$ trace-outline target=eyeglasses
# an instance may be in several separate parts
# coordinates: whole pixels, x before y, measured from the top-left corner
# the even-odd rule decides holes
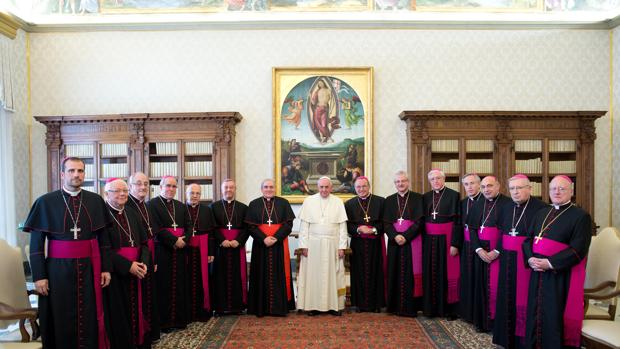
[[[168,188],[177,188],[177,185],[167,184],[163,185]]]
[[[138,182],[133,182],[130,184],[137,186],[148,186],[149,183],[148,182],[136,181]]]
[[[116,190],[109,190],[106,192],[113,193],[127,193],[130,191],[126,189],[118,189]]]
[[[509,190],[512,191],[518,191],[531,187],[528,185],[524,186],[519,186],[509,187]]]
[[[559,191],[560,193],[564,193],[570,190],[570,188],[564,187],[550,187],[549,190],[551,192]]]

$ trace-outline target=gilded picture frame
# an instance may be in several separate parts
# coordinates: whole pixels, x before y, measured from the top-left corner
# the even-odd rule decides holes
[[[290,203],[302,203],[305,197],[317,192],[317,182],[320,177],[327,176],[332,180],[334,194],[346,199],[354,196],[353,182],[356,177],[361,176],[372,178],[373,72],[373,67],[312,68],[308,67],[297,68],[277,67],[272,69],[274,140],[274,175],[276,183],[276,195],[286,198]]]

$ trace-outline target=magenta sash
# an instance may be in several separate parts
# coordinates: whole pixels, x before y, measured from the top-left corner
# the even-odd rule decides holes
[[[516,318],[515,335],[521,337],[525,337],[526,319],[527,313],[528,295],[527,291],[531,273],[531,269],[527,268],[524,263],[522,246],[523,242],[526,238],[525,236],[518,236],[502,235],[502,249],[509,251],[513,251],[517,253],[516,262]]]
[[[142,302],[142,280],[136,277],[135,276],[135,280],[137,284],[138,300],[138,336],[136,344],[141,345],[144,343],[144,338],[145,334],[150,330],[150,326],[145,318],[143,313]],[[139,260],[140,249],[137,247],[122,247],[117,252],[117,254],[132,262]]]
[[[489,270],[489,308],[490,318],[493,319],[495,318],[497,291],[499,272],[499,264],[497,260],[493,260],[488,266]],[[495,249],[500,236],[500,232],[497,227],[484,227],[483,231],[479,233],[479,239],[489,241],[491,251]]]
[[[410,242],[411,248],[412,258],[412,262],[414,281],[414,288],[413,297],[420,297],[423,295],[422,260],[422,239],[421,234],[416,237]],[[400,223],[394,221],[393,226],[398,233],[404,232],[415,223],[415,221],[407,220],[403,220],[401,225]]]
[[[451,221],[446,223],[426,223],[426,232],[430,235],[445,235],[446,246],[447,268],[448,294],[447,300],[449,304],[458,302],[460,297],[459,291],[460,275],[460,258],[458,255],[454,256],[450,255],[451,240],[453,223]]]
[[[464,230],[464,237],[465,241],[470,242],[470,232],[468,227],[466,226]]]
[[[204,234],[200,235],[196,235],[191,237],[189,242],[189,246],[199,249],[200,256],[201,270],[202,281],[203,291],[203,309],[209,310],[210,308],[209,286],[208,267],[208,234]]]
[[[382,263],[382,267],[384,278],[384,294],[387,298],[387,255],[386,251],[385,238],[384,234],[377,235],[371,234],[358,234],[359,237],[363,239],[368,239],[373,240],[379,238],[381,239],[381,247]],[[357,227],[365,226],[369,228],[373,228],[373,226],[367,225],[360,225]]]
[[[176,229],[169,227],[165,227],[167,228],[163,228],[166,230],[176,237],[183,237],[184,233],[184,228],[176,228]]]
[[[109,341],[105,329],[101,281],[101,258],[97,239],[89,240],[73,240],[69,241],[57,240],[49,240],[48,247],[48,258],[76,259],[81,258],[90,258],[93,268],[93,279],[95,295],[98,329],[98,349],[109,349]]]
[[[582,322],[584,317],[584,289],[586,262],[587,258],[584,258],[576,265],[571,268],[570,283],[563,317],[564,327],[563,333],[564,345],[578,347],[580,346]],[[541,238],[538,242],[533,244],[533,252],[547,257],[552,256],[570,247],[569,245],[547,238]]]
[[[242,295],[243,303],[247,305],[247,266],[246,253],[245,246],[239,246],[240,250],[239,255],[240,253],[240,267],[242,287]],[[226,240],[236,240],[237,237],[240,231],[239,229],[226,229],[220,228],[219,230]]]

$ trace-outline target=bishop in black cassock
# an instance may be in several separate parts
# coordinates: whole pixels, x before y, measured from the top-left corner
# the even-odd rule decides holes
[[[460,207],[461,221],[463,229],[462,234],[462,247],[459,252],[460,254],[460,285],[459,314],[461,319],[471,323],[473,319],[474,271],[473,265],[474,259],[479,257],[475,254],[471,247],[470,236],[471,233],[467,224],[468,218],[474,204],[484,196],[480,191],[480,179],[478,175],[474,174],[468,174],[463,177],[462,182],[467,195],[465,199],[461,200]]]
[[[146,306],[144,313],[147,320],[150,326],[150,331],[149,333],[151,341],[156,341],[160,339],[160,326],[159,313],[157,305],[158,302],[156,282],[157,264],[155,258],[155,239],[152,215],[145,202],[149,189],[149,181],[145,174],[138,172],[132,175],[129,179],[129,198],[125,206],[133,208],[138,214],[147,235],[147,245],[150,257],[149,269],[143,281],[143,285],[145,292],[144,302]]]
[[[423,264],[424,304],[423,311],[426,317],[445,316],[453,320],[457,315],[459,296],[460,263],[458,253],[460,247],[461,226],[459,214],[459,193],[445,186],[445,174],[439,170],[431,170],[428,175],[432,190],[423,195],[425,219],[425,226],[423,240]]]
[[[212,308],[216,314],[237,313],[243,312],[247,306],[247,268],[245,244],[249,236],[244,220],[248,209],[246,205],[234,199],[235,191],[235,183],[231,180],[225,180],[221,186],[223,199],[209,204],[214,218],[215,229],[214,233],[216,248],[212,279]]]
[[[39,294],[39,312],[42,343],[45,348],[58,349],[83,347],[104,349],[109,347],[103,312],[103,301],[101,285],[103,274],[107,275],[106,287],[109,282],[110,263],[107,252],[100,250],[99,238],[104,245],[105,227],[111,223],[105,203],[99,195],[80,189],[84,179],[84,162],[77,158],[68,158],[63,161],[63,170],[61,174],[63,189],[51,192],[40,197],[35,201],[25,222],[24,231],[30,233],[30,260],[35,286]],[[48,240],[48,257],[45,256],[45,244]]]
[[[158,304],[161,328],[164,332],[186,327],[190,320],[190,310],[188,292],[187,249],[186,245],[189,241],[192,229],[192,223],[185,205],[179,201],[175,200],[177,181],[172,177],[166,176],[160,182],[161,194],[149,201],[147,205],[152,214],[153,225],[156,229],[157,242],[156,247],[156,257],[158,269],[157,273]]]
[[[104,290],[104,295],[107,301],[105,311],[108,318],[111,348],[119,349],[150,348],[150,324],[145,314],[147,307],[145,300],[146,292],[144,285],[144,278],[151,270],[151,261],[147,243],[147,234],[140,220],[139,214],[131,208],[125,205],[128,199],[128,188],[126,183],[119,179],[111,179],[106,184],[105,189],[108,203],[107,212],[112,219],[113,223],[107,230],[109,244],[106,247],[109,251],[112,268],[112,279],[109,287]]]
[[[570,201],[573,193],[572,180],[565,176],[557,176],[550,182],[549,189],[553,206],[538,211],[533,218],[531,234],[523,245],[524,254],[529,266],[532,270],[529,286],[526,330],[525,337],[525,348],[561,348],[580,347],[581,330],[584,314],[583,299],[583,289],[585,278],[585,265],[592,234],[592,221],[590,215]]]
[[[398,192],[387,197],[385,201],[383,217],[384,225],[384,231],[388,239],[387,256],[388,260],[387,281],[387,311],[398,315],[414,317],[422,307],[423,286],[422,281],[422,243],[421,228],[424,222],[423,196],[409,190],[409,181],[405,172],[398,172],[395,177],[395,185]]]
[[[251,259],[248,301],[248,313],[261,317],[265,315],[285,316],[290,310],[295,310],[295,304],[290,266],[290,254],[288,246],[288,236],[291,232],[295,216],[288,201],[275,195],[275,188],[273,180],[264,180],[261,186],[262,196],[250,202],[245,220],[249,227],[250,234],[253,238],[252,253]]]
[[[207,205],[200,202],[201,194],[201,187],[196,184],[192,184],[187,187],[186,193],[187,207],[192,225],[188,250],[188,267],[189,281],[188,296],[190,300],[191,317],[191,321],[206,321],[211,317],[211,313],[209,263],[212,263],[214,258],[214,243],[213,234],[214,224],[211,211]]]
[[[385,289],[387,285],[385,275],[387,268],[386,250],[383,229],[383,220],[384,198],[370,193],[370,183],[366,177],[356,177],[354,188],[358,196],[352,198],[345,203],[345,208],[348,219],[347,226],[349,235],[351,239],[350,246],[352,252],[350,258],[351,300],[351,305],[355,307],[360,311],[370,311],[379,312],[381,308],[385,306]]]
[[[493,327],[493,320],[495,316],[495,309],[497,290],[497,279],[499,275],[499,268],[497,243],[501,236],[499,224],[501,220],[500,214],[504,205],[510,205],[511,200],[505,196],[499,193],[500,185],[494,176],[487,176],[481,181],[481,186],[484,197],[477,202],[472,208],[468,220],[472,250],[478,255],[474,257],[473,319],[473,323],[477,330],[483,332],[491,331]]]
[[[500,345],[505,348],[523,348],[527,307],[527,289],[529,284],[530,272],[523,255],[522,244],[529,234],[533,216],[542,208],[547,206],[544,202],[531,196],[531,184],[526,175],[515,175],[509,181],[509,189],[513,202],[509,205],[504,205],[499,215],[502,219],[499,223],[501,236],[496,248],[500,251],[499,263],[500,263],[497,293],[496,310],[493,331],[493,343]]]

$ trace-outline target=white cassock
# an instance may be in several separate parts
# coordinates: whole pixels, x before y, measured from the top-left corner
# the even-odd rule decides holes
[[[301,222],[299,237],[299,248],[308,248],[308,257],[301,256],[299,275],[297,279],[298,291],[298,297],[297,301],[298,309],[323,311],[344,309],[346,290],[345,279],[344,258],[338,258],[338,250],[347,248],[348,239],[346,223],[347,217],[342,200],[332,195],[325,199],[318,194],[314,194],[304,200],[299,215]]]

